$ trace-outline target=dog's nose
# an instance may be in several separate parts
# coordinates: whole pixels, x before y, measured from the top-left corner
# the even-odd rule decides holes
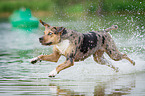
[[[43,41],[43,37],[40,37],[39,40],[41,43]]]

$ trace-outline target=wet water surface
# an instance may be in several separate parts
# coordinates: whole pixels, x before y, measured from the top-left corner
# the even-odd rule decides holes
[[[145,52],[145,47],[144,28],[143,24],[138,25],[138,22],[134,22],[132,18],[127,17],[126,21],[113,21],[120,27],[118,30],[110,32],[118,47],[121,52],[125,53],[136,62],[136,66],[132,66],[127,60],[117,61],[111,60],[105,53],[105,57],[115,66],[118,67],[120,71],[117,73],[111,69],[104,65],[100,65],[94,62],[92,57],[90,57],[84,61],[78,62],[72,67],[65,70],[61,72],[54,78],[49,78],[48,73],[54,69],[54,68],[66,60],[63,56],[62,56],[57,63],[41,61],[34,65],[30,63],[30,59],[39,55],[44,54],[50,54],[52,51],[52,46],[47,47],[43,46],[39,43],[38,39],[43,33],[43,28],[35,29],[31,30],[17,29],[12,29],[8,22],[0,22],[0,39],[1,37],[0,44],[0,96],[15,96],[24,95],[22,96],[30,95],[41,96],[39,95],[50,96],[80,96],[123,96],[144,96],[145,94],[145,56],[144,58]],[[100,29],[101,30],[107,26],[108,27],[114,22],[109,22],[105,21],[105,26],[103,26],[104,23],[98,24],[100,23],[93,23],[85,21],[72,21],[66,22],[62,21],[58,22],[54,21],[51,21],[50,24],[59,26],[63,26],[83,32],[88,31],[96,30]],[[123,26],[124,23],[127,26]],[[97,26],[97,28],[94,27]]]

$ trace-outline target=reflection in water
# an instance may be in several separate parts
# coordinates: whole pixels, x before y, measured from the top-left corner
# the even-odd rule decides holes
[[[61,86],[57,86],[55,85],[51,84],[49,85],[50,89],[50,90],[53,95],[64,96],[86,96],[84,95],[82,94],[84,93],[75,92],[69,89],[63,89],[59,87]]]
[[[102,80],[100,78],[96,78],[99,80],[94,81],[91,82],[87,81],[89,82],[83,81],[64,81],[60,82],[59,80],[59,83],[54,81],[54,82],[49,84],[50,90],[53,96],[54,95],[67,96],[65,95],[70,96],[116,96],[129,95],[131,91],[132,91],[134,87],[135,89],[135,74],[131,74],[133,75],[120,76],[116,76],[110,77],[110,76],[106,78],[111,79],[109,80]],[[100,80],[98,81],[105,81],[103,82],[98,82],[96,81]],[[102,79],[103,79],[103,75],[98,77],[102,77]],[[70,84],[74,84],[75,85],[70,85]],[[52,82],[51,80],[50,82]]]

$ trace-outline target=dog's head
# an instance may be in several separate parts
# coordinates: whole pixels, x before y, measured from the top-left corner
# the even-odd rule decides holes
[[[64,27],[60,27],[50,26],[50,25],[46,23],[41,20],[40,19],[40,23],[44,26],[45,26],[44,36],[43,34],[43,36],[39,38],[40,43],[43,45],[53,45],[59,43],[61,40],[61,35],[63,31],[65,28]]]

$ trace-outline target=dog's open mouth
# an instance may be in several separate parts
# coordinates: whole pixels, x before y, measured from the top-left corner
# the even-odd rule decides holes
[[[45,45],[51,45],[53,43],[51,42],[47,43],[43,44]]]
[[[39,42],[43,45],[51,45],[52,43],[53,42],[45,43]]]
[[[39,42],[43,45],[51,45],[53,43],[51,42],[47,43],[41,42]]]

